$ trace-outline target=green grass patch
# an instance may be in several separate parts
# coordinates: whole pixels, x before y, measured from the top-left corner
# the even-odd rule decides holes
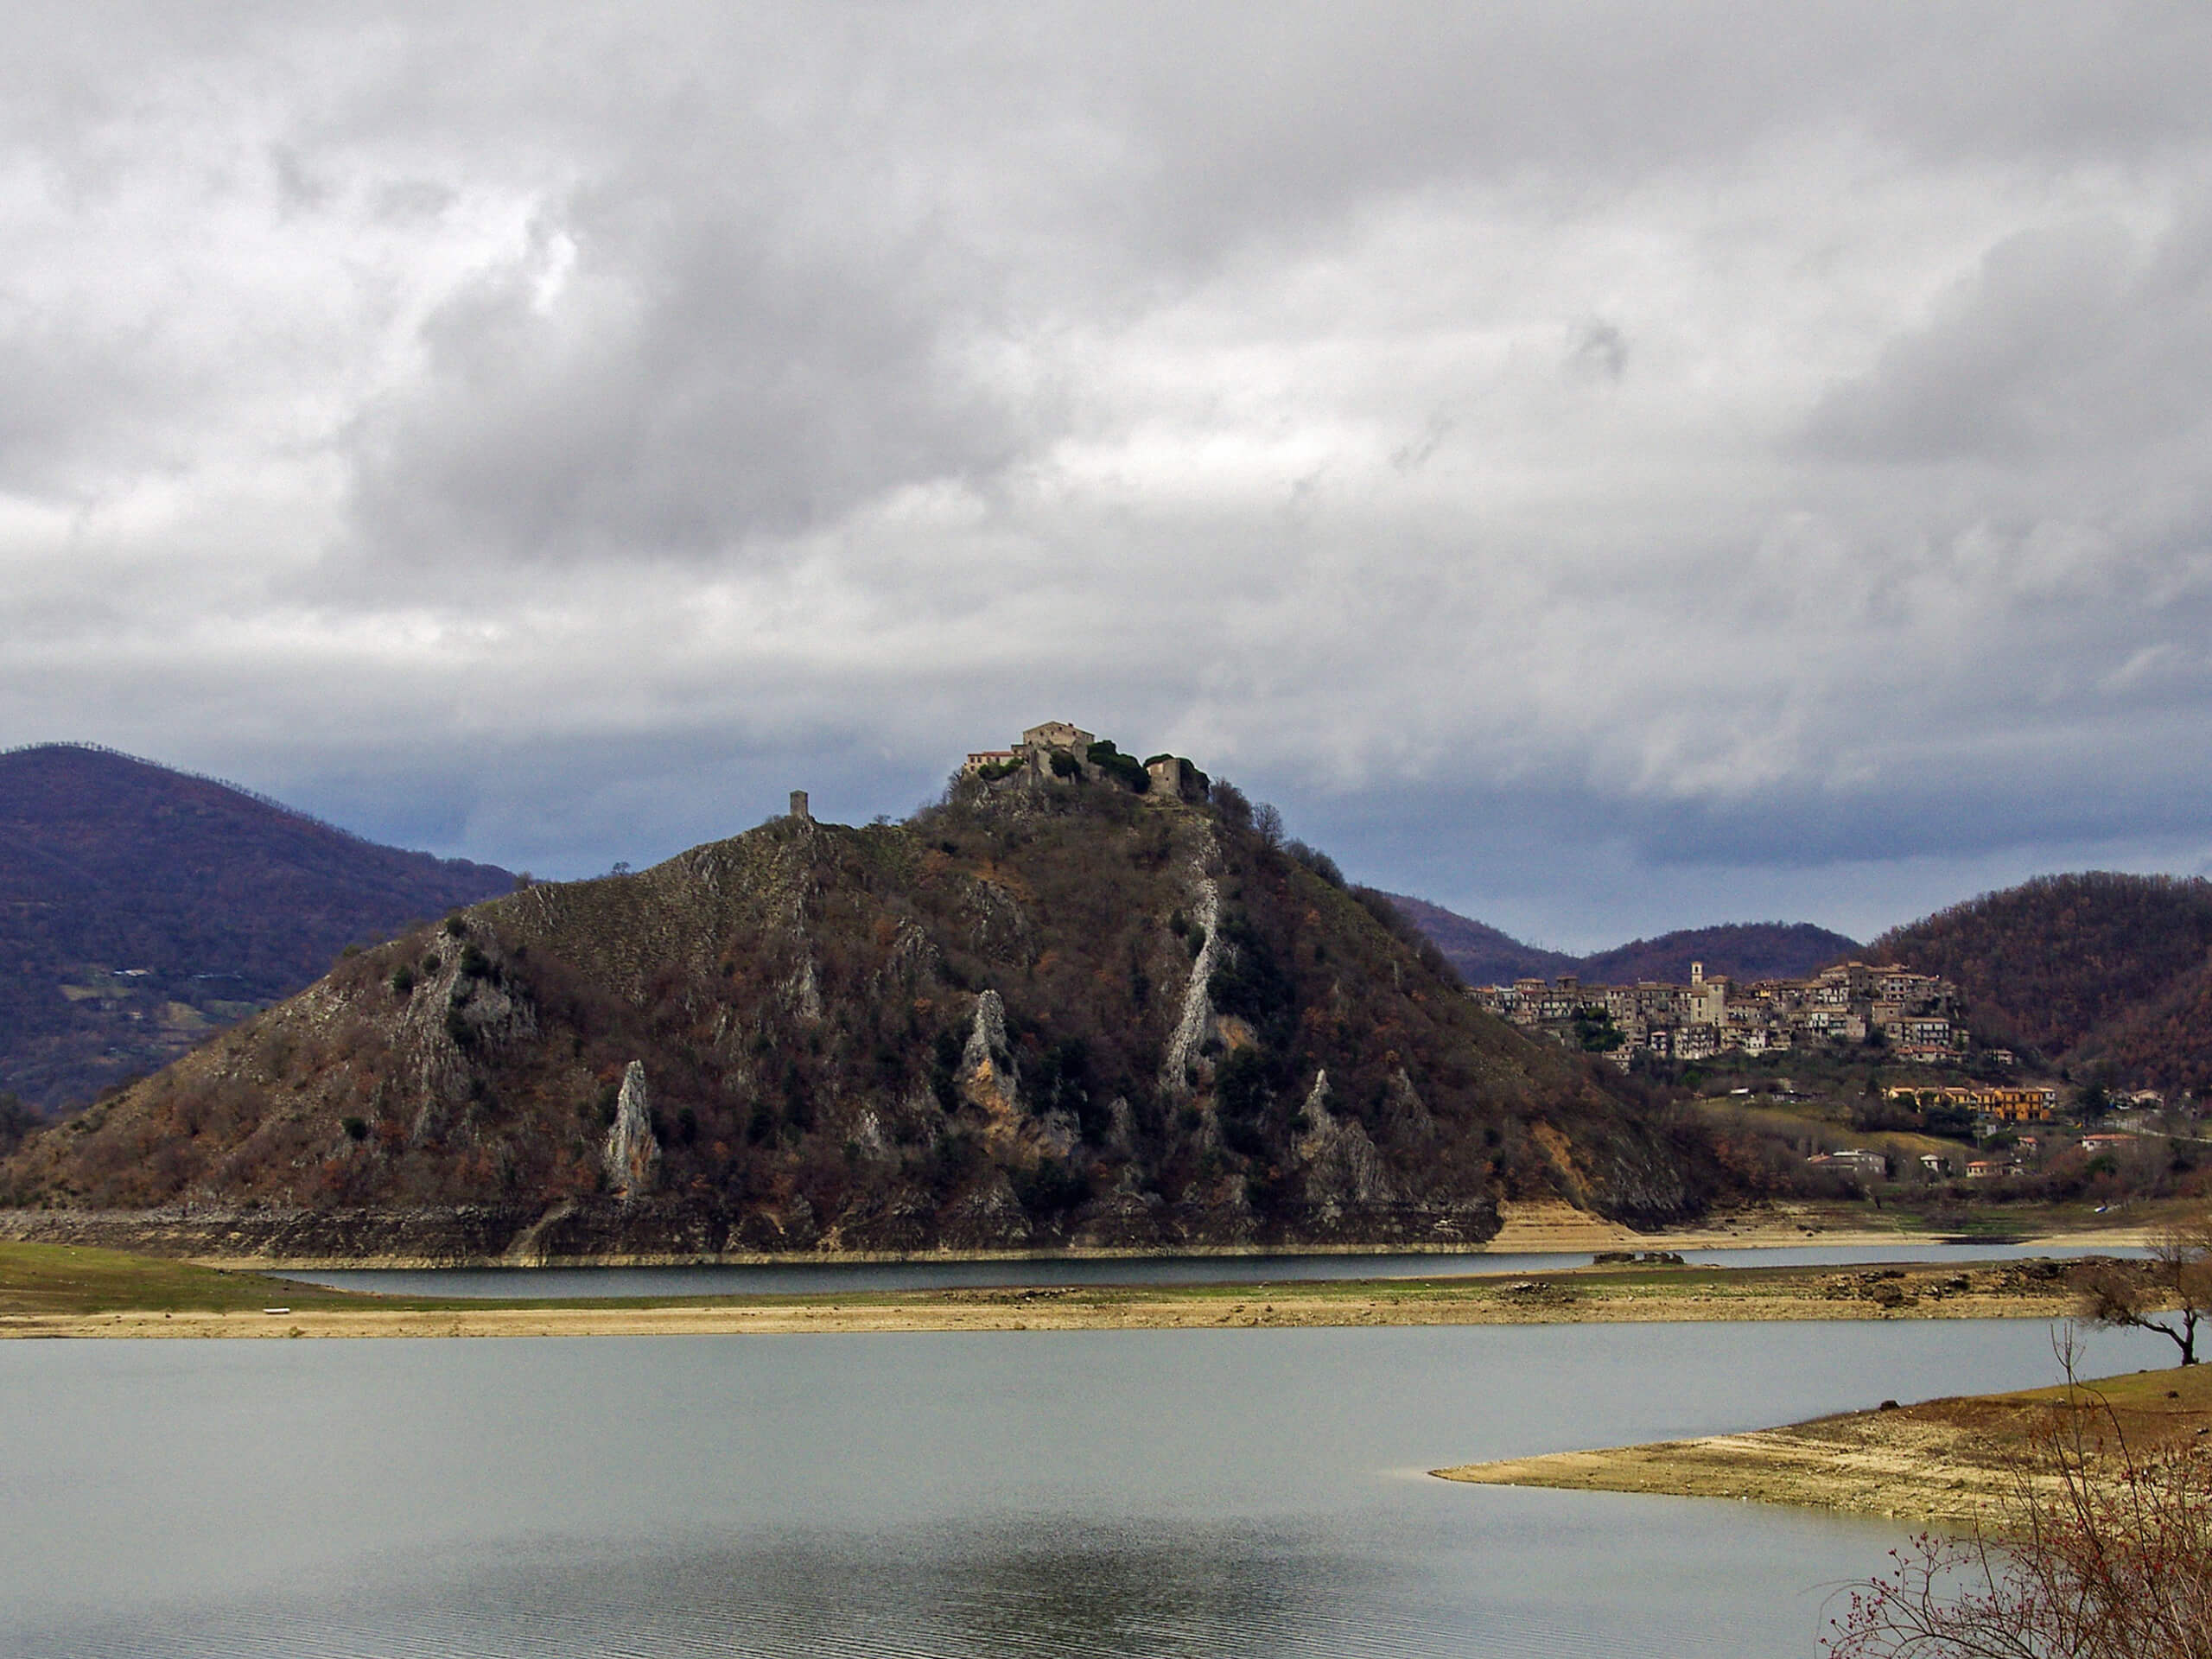
[[[55,1244],[0,1243],[0,1315],[66,1315],[128,1311],[205,1312],[257,1311],[271,1305],[305,1308],[359,1306],[370,1299],[251,1272],[233,1272],[106,1249]]]

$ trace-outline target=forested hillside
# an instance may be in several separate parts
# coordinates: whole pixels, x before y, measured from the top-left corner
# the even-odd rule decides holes
[[[374,845],[247,792],[101,749],[54,744],[0,754],[0,1089],[49,1109],[89,1100],[102,1085],[166,1065],[212,1031],[313,982],[346,945],[382,940],[408,924],[511,887],[506,871]]]
[[[1978,1033],[1985,1039],[2115,1083],[2202,1090],[2212,1083],[2212,885],[2202,879],[2094,872],[2044,877],[1947,909],[1878,938],[1869,955],[1948,977],[1961,986]]]
[[[1632,984],[1640,981],[1688,982],[1692,963],[1702,963],[1707,974],[1747,979],[1802,977],[1862,948],[1848,937],[1808,924],[1769,923],[1720,925],[1676,931],[1580,957],[1523,944],[1500,931],[1425,900],[1406,895],[1385,894],[1394,906],[1436,944],[1468,985],[1503,984],[1522,976],[1554,977],[1573,973],[1589,984]]]
[[[1747,981],[1803,978],[1830,963],[1858,952],[1862,947],[1849,937],[1808,924],[1764,923],[1719,925],[1674,931],[1651,939],[1642,939],[1582,958],[1580,971],[1586,982],[1630,985],[1641,981],[1687,982],[1692,963],[1701,963],[1707,974]]]
[[[384,1224],[327,1219],[467,1206],[480,1248],[559,1253],[1348,1241],[1469,1242],[1494,1231],[1501,1198],[1553,1193],[1622,1217],[1657,1221],[1695,1210],[1707,1190],[1706,1154],[1625,1079],[1483,1014],[1384,899],[1345,889],[1325,859],[1279,845],[1225,785],[1195,801],[1149,793],[1141,769],[1096,764],[964,785],[910,822],[850,828],[783,818],[638,874],[516,892],[348,958],[316,986],[27,1147],[4,1169],[14,1202],[67,1207],[233,1205],[257,1217],[302,1216],[317,1243],[260,1242],[298,1253],[391,1248]]]
[[[1467,985],[1504,984],[1522,976],[1549,976],[1579,971],[1580,959],[1570,955],[1526,944],[1497,929],[1421,899],[1398,893],[1384,893],[1390,903],[1436,945]]]

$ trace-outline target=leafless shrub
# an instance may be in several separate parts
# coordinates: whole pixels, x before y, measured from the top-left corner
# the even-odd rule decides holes
[[[2069,1388],[2068,1403],[2017,1479],[2001,1536],[1980,1532],[1964,1538],[1923,1535],[1893,1555],[1891,1573],[1854,1589],[1826,1648],[1834,1659],[2212,1659],[2212,1453],[2198,1445],[2140,1452],[2128,1444],[2118,1415],[2102,1396],[2074,1383],[2071,1345],[2061,1345]]]

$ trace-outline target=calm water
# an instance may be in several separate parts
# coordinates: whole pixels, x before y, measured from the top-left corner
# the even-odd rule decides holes
[[[1590,1265],[1591,1253],[1274,1255],[858,1263],[815,1262],[703,1267],[350,1269],[289,1274],[289,1278],[334,1287],[388,1294],[493,1298],[746,1294],[833,1294],[893,1290],[1074,1285],[1255,1284],[1355,1279],[1423,1279],[1548,1271]],[[1904,1242],[1869,1246],[1789,1246],[1681,1251],[1687,1262],[1734,1266],[1839,1266],[1892,1262],[1959,1262],[2091,1254],[2088,1249],[1982,1243],[1963,1246]],[[2140,1255],[2140,1250],[2106,1249],[2103,1255]]]
[[[2014,1321],[475,1341],[0,1343],[6,1444],[0,1470],[0,1652],[19,1659],[251,1656],[1638,1656],[1762,1659],[1815,1653],[1824,1598],[1838,1582],[1872,1571],[1899,1534],[1890,1526],[1721,1503],[1455,1487],[1418,1474],[1441,1463],[1755,1426],[1875,1401],[2046,1382],[2055,1373],[2045,1326]],[[2147,1342],[2096,1337],[2094,1368],[2164,1363]]]

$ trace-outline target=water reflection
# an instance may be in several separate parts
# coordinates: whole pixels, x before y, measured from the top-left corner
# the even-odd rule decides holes
[[[1773,1581],[1777,1571],[1798,1582],[1805,1556],[1867,1569],[1891,1533],[1783,1519],[1779,1533],[1757,1534],[1730,1510],[1703,1506],[1722,1526],[1650,1527],[1651,1515],[1605,1517],[1599,1528],[1518,1524],[1480,1556],[1407,1535],[1391,1554],[1338,1548],[1324,1529],[1166,1522],[1112,1529],[1053,1520],[1021,1529],[938,1528],[918,1534],[825,1536],[794,1542],[601,1562],[565,1549],[428,1592],[346,1586],[315,1597],[209,1613],[182,1607],[145,1619],[29,1634],[21,1659],[86,1659],[86,1656],[331,1659],[601,1655],[632,1659],[851,1656],[853,1659],[1266,1659],[1300,1655],[1348,1659],[1427,1659],[1427,1655],[1700,1656],[1725,1659],[1811,1651],[1819,1599]],[[1700,1556],[1727,1554],[1732,1592],[1699,1581]],[[1542,1540],[1547,1559],[1537,1561],[1515,1538]],[[1608,1571],[1624,1542],[1634,1572]]]

